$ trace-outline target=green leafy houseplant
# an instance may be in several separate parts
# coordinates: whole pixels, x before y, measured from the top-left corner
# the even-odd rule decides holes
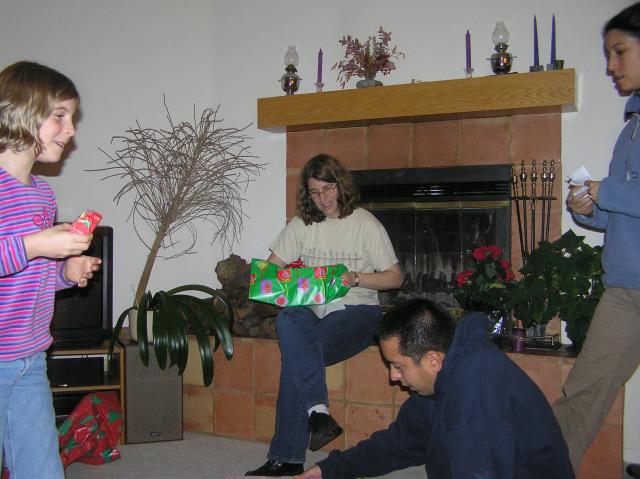
[[[545,324],[556,316],[566,322],[566,333],[578,352],[581,348],[597,304],[604,290],[601,279],[602,271],[600,260],[602,248],[598,246],[593,247],[586,243],[583,236],[577,236],[572,230],[568,230],[555,242],[540,242],[537,248],[528,256],[524,267],[520,271],[523,277],[515,283],[507,302],[508,307],[512,309],[515,317],[521,321],[525,327],[535,324]]]
[[[456,280],[456,287],[454,291],[454,296],[462,308],[468,311],[478,311],[487,313],[494,322],[500,321],[506,311],[504,306],[513,284],[514,276],[509,262],[502,258],[503,252],[500,247],[494,245],[478,247],[473,252],[474,268],[458,273]]]
[[[213,351],[221,345],[227,360],[234,354],[230,328],[234,314],[223,296],[206,285],[190,284],[152,294],[147,288],[152,269],[161,249],[170,252],[164,259],[174,258],[191,253],[196,242],[198,229],[196,221],[208,222],[214,226],[212,241],[220,240],[223,248],[233,245],[242,230],[244,192],[253,175],[257,175],[263,166],[254,162],[245,141],[249,138],[242,132],[247,128],[221,128],[217,115],[219,108],[205,108],[198,119],[194,113],[193,122],[174,123],[165,101],[169,129],[135,127],[128,129],[124,135],[112,139],[124,145],[112,155],[102,150],[110,159],[107,167],[93,171],[108,172],[104,179],[117,178],[125,182],[113,199],[117,204],[127,196],[133,197],[130,216],[136,234],[149,252],[138,282],[133,305],[122,313],[117,320],[110,346],[110,354],[120,338],[123,324],[131,311],[135,311],[137,339],[142,363],[148,366],[149,348],[148,322],[152,321],[152,330],[156,359],[162,369],[176,365],[180,375],[184,372],[188,358],[188,334],[192,331],[197,341],[205,385],[210,385],[213,378]],[[179,239],[184,231],[189,239],[184,243]],[[213,349],[208,335],[213,337]]]

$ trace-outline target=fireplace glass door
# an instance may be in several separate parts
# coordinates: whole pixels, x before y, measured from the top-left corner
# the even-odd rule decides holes
[[[473,266],[472,251],[479,246],[497,245],[505,251],[505,257],[509,258],[510,246],[510,206],[508,201],[478,201],[476,202],[426,203],[422,204],[412,203],[377,204],[371,203],[365,205],[385,226],[395,250],[404,276],[402,287],[398,290],[380,293],[381,305],[390,306],[402,300],[417,297],[433,300],[455,313],[460,308],[453,295],[457,273]]]

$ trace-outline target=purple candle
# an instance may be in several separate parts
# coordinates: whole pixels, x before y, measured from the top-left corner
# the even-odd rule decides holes
[[[555,17],[555,13],[552,18],[552,27],[551,46],[550,63],[553,65],[556,59],[556,36]]]
[[[465,38],[466,52],[466,69],[468,72],[471,68],[471,53],[470,34],[468,29],[466,32]]]
[[[538,42],[537,21],[535,14],[534,17],[534,66],[539,66],[539,61]]]
[[[318,53],[318,57],[317,76],[317,83],[322,83],[322,69],[323,53],[321,48]]]

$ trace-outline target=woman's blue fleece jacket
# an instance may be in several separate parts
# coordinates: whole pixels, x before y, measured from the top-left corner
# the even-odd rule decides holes
[[[635,92],[626,103],[625,116],[628,120],[615,145],[612,159],[609,166],[609,176],[602,180],[599,189],[597,203],[594,207],[592,216],[573,214],[575,220],[584,225],[605,232],[602,260],[604,285],[608,287],[619,287],[640,290],[640,115],[640,97]]]
[[[532,380],[510,359],[489,340],[487,317],[480,313],[471,313],[463,318],[457,326],[452,344],[445,356],[443,366],[436,379],[433,396],[412,395],[402,406],[397,418],[387,430],[374,433],[370,438],[345,451],[333,451],[325,460],[318,462],[324,479],[335,479],[376,476],[411,466],[424,465],[429,479],[461,478],[506,479],[570,479],[574,477],[565,443],[547,400]]]

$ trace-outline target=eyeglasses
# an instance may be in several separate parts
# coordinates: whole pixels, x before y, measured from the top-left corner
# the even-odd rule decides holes
[[[309,190],[309,196],[314,199],[315,199],[319,198],[321,194],[327,195],[336,191],[337,185],[337,184],[333,183],[335,184],[329,184],[319,189]]]

